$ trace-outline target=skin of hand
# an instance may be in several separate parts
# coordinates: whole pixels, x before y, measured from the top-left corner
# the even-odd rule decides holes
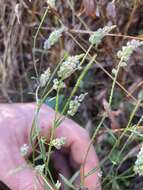
[[[0,180],[13,190],[35,190],[33,189],[41,190],[45,189],[37,179],[36,181],[36,171],[30,167],[28,165],[25,160],[20,153],[20,149],[24,144],[28,144],[30,146],[29,140],[29,136],[36,107],[36,103],[28,103],[24,104],[0,104]],[[64,146],[65,150],[68,150],[68,153],[74,162],[80,166],[83,162],[83,159],[90,142],[89,136],[85,129],[81,128],[80,126],[70,119],[66,118],[56,130],[55,133],[55,138],[66,137],[66,142]],[[49,139],[49,134],[55,114],[54,110],[45,105],[43,105],[40,110],[38,118],[41,135],[48,139]],[[101,190],[99,175],[97,170],[97,172],[85,178],[84,185],[91,190]],[[89,152],[85,166],[85,173],[89,172],[89,171],[98,166],[99,162],[95,152],[93,146],[92,146]],[[12,172],[26,164],[27,164],[27,167],[25,167],[16,172]],[[56,155],[54,159],[56,161]]]

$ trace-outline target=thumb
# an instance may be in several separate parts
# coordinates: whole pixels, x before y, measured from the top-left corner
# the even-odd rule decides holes
[[[4,182],[10,189],[15,190],[43,190],[44,188],[44,187],[40,181],[36,173],[33,169],[29,167],[25,160],[21,156],[18,151],[13,152],[15,151],[9,152],[9,151],[5,149],[4,151],[0,153],[0,170],[3,171],[0,175],[0,180]]]

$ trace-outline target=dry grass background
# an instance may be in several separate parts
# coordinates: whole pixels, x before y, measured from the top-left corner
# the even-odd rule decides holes
[[[38,26],[40,21],[40,17],[43,13],[44,1],[40,1],[36,0],[30,4],[29,1],[20,1],[19,11],[20,25],[15,13],[15,7],[18,2],[15,0],[11,1],[5,0],[1,0],[0,5],[0,78],[1,102],[4,101],[8,102],[17,101],[22,101],[27,99],[23,97],[26,96],[27,92],[31,91],[31,80],[29,76],[28,76],[31,71],[33,67],[32,62],[32,53],[34,26]]]

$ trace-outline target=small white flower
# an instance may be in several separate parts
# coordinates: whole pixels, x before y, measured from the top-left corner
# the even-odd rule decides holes
[[[102,178],[101,177],[103,176],[103,172],[101,171],[98,172],[98,177]]]
[[[113,75],[116,75],[117,73],[117,71],[114,67],[112,70]]]
[[[29,146],[26,144],[24,144],[20,149],[20,153],[22,157],[23,155],[23,157],[27,155],[29,150]]]
[[[127,63],[125,62],[121,62],[120,66],[122,67],[126,67],[127,65]]]
[[[61,185],[61,183],[59,181],[58,179],[55,185],[55,186],[57,189],[58,190],[60,189]]]
[[[65,144],[66,140],[66,138],[64,137],[60,137],[62,138],[57,138],[52,140],[51,145],[53,146],[58,150],[60,150],[63,145]]]
[[[43,87],[45,86],[49,79],[51,75],[51,72],[49,67],[42,75],[41,73],[40,80],[40,86]]]
[[[54,31],[50,34],[48,39],[44,42],[44,49],[46,49],[46,50],[51,48],[51,46],[52,46],[56,43],[57,43],[59,39],[62,35],[63,31],[64,33],[65,28],[63,27]]]
[[[84,99],[87,94],[87,93],[83,94],[79,95],[81,96],[76,96],[75,99],[70,101],[69,105],[69,109],[67,113],[68,115],[73,116],[75,115],[78,110],[79,107],[81,103]]]
[[[96,45],[100,44],[102,39],[107,35],[108,35],[110,31],[114,29],[116,26],[114,25],[112,26],[105,26],[104,28],[100,28],[96,31],[90,36],[89,41],[92,45]]]
[[[80,54],[82,55],[71,56],[67,58],[67,60],[62,63],[58,72],[58,76],[63,79],[66,79],[67,78],[73,73],[77,70],[79,70],[82,68],[78,65],[80,64],[80,60],[84,55],[85,54]]]
[[[143,176],[143,144],[137,156],[137,160],[135,162],[134,170],[136,174],[140,174],[138,175]]]
[[[47,0],[47,3],[50,7],[55,9],[56,7],[56,0]]]
[[[60,89],[61,89],[66,87],[65,83],[61,81],[56,78],[56,79],[53,80],[53,89],[56,90],[59,88]]]
[[[35,168],[36,171],[40,173],[43,173],[45,167],[44,163],[43,165],[37,165]]]

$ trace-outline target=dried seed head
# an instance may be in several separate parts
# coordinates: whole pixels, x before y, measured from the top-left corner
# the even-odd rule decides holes
[[[96,31],[90,36],[89,41],[92,45],[96,45],[100,44],[103,38],[108,34],[110,34],[108,33],[116,27],[115,25],[112,26],[105,26],[104,28],[100,28]]]
[[[73,73],[77,70],[81,69],[80,63],[80,59],[85,55],[83,54],[79,54],[81,55],[72,56],[68,57],[67,60],[62,63],[58,72],[58,76],[63,79],[66,79],[67,78]]]
[[[45,86],[49,79],[51,75],[51,72],[49,67],[42,75],[41,73],[40,80],[40,86],[43,87]]]
[[[48,39],[46,41],[45,39],[44,45],[44,49],[48,50],[48,49],[52,48],[50,47],[52,46],[56,43],[57,43],[59,39],[62,35],[63,31],[64,33],[65,28],[63,27],[54,31],[50,34]]]
[[[140,46],[143,45],[143,42],[138,41],[140,40],[133,40],[135,39],[132,40],[128,42],[127,42],[126,46],[123,46],[122,49],[117,52],[117,57],[121,60],[123,61],[121,62],[125,63],[120,66],[124,65],[123,66],[125,65],[126,67],[126,63],[129,59],[134,50]]]
[[[75,99],[70,101],[69,105],[69,109],[67,113],[68,115],[73,116],[76,114],[81,103],[84,99],[87,94],[87,93],[83,94],[79,95],[81,96],[76,96]]]

